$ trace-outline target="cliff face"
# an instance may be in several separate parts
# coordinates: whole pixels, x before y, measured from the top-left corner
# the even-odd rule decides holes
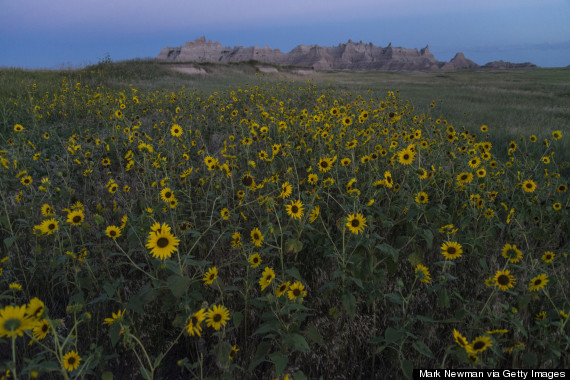
[[[392,46],[382,47],[360,42],[356,43],[350,40],[333,47],[322,47],[318,45],[299,45],[288,53],[284,53],[279,50],[268,47],[224,47],[218,42],[206,41],[204,36],[179,47],[164,47],[157,58],[164,61],[177,62],[236,62],[253,60],[264,63],[305,67],[321,70],[331,69],[366,70],[399,70],[404,71],[427,70],[451,70],[481,67],[475,63],[465,58],[464,53],[459,53],[449,62],[439,62],[429,50],[428,46],[420,50]]]

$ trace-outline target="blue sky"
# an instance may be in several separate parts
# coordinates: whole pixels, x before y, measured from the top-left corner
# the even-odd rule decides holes
[[[255,0],[161,0],[0,0],[0,66],[13,66],[29,68],[53,68],[94,64],[109,54],[112,60],[155,57],[164,46],[178,46],[203,35],[226,46],[269,46],[287,52],[299,44],[336,45],[347,40],[371,42],[378,46],[394,45],[409,48],[422,48],[427,45],[438,60],[447,62],[459,51],[478,64],[500,59],[512,62],[530,62],[546,67],[570,65],[570,0],[420,0],[289,0],[285,1]]]

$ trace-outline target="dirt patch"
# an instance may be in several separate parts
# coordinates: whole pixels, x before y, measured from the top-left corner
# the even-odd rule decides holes
[[[291,73],[299,75],[310,75],[314,73],[314,70],[310,69],[294,69],[296,70],[292,70]]]
[[[182,67],[174,66],[176,67],[171,67],[172,70],[186,74],[195,75],[205,75],[208,73],[203,68],[189,67]]]
[[[277,68],[269,66],[258,66],[257,68],[260,72],[265,73],[276,73],[278,72]]]

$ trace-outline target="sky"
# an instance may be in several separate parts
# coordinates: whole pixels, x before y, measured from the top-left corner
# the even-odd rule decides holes
[[[397,46],[420,49],[428,45],[438,61],[449,61],[460,50],[468,58],[481,65],[491,61],[530,62],[543,67],[564,67],[570,64],[570,0],[301,0],[160,0],[0,0],[0,67],[16,67],[38,69],[78,68],[101,61],[107,57],[114,61],[138,58],[155,58],[164,46],[180,46],[202,36],[226,46],[268,46],[286,52],[301,44],[310,45],[335,46],[348,40],[370,42],[377,46]]]

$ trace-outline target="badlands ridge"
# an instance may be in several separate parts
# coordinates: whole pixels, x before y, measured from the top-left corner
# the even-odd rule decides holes
[[[448,62],[439,62],[430,51],[428,46],[422,49],[409,49],[391,46],[381,47],[361,42],[356,43],[350,40],[333,47],[324,47],[317,45],[299,45],[287,53],[268,47],[225,47],[219,42],[206,41],[205,36],[197,39],[179,47],[164,47],[156,59],[169,62],[212,62],[227,63],[249,61],[256,61],[261,63],[312,68],[316,70],[353,70],[357,71],[378,70],[414,71],[423,70],[449,70],[487,68],[496,69],[537,67],[531,63],[512,63],[500,61],[491,62],[481,66],[466,58],[463,53],[459,52]]]

